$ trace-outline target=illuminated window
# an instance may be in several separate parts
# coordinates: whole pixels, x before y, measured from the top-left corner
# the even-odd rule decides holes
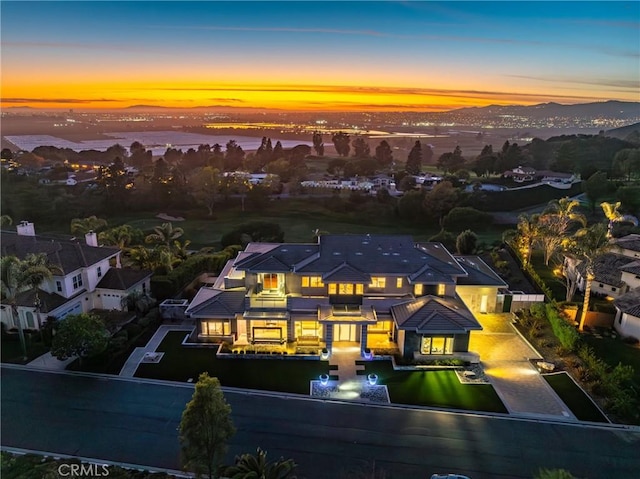
[[[422,284],[417,284],[415,285],[414,286],[414,295],[417,296],[421,296],[423,293],[423,289],[424,289]]]
[[[263,289],[268,290],[278,289],[278,279],[277,274],[273,273],[269,274],[270,273],[265,273],[263,276]]]
[[[337,294],[337,286],[334,282],[334,284],[329,284],[328,289],[328,294]]]
[[[440,296],[444,296],[445,294],[445,284],[438,284],[437,295]]]
[[[423,337],[422,340],[421,350],[421,354],[452,354],[453,350],[453,341],[454,341],[452,337]]]
[[[202,321],[202,331],[203,335],[211,336],[215,336],[230,335],[230,323],[223,321]]]
[[[302,287],[309,287],[310,282],[310,278],[307,276],[303,276],[302,279]]]
[[[314,276],[310,277],[310,287],[323,287],[324,285],[320,276]]]
[[[372,288],[385,288],[386,284],[386,278],[382,277],[372,277],[372,281],[370,285],[368,285]]]
[[[355,287],[355,291],[357,295],[362,295],[364,291],[364,285],[362,284],[356,284]]]
[[[396,283],[396,288],[402,288],[403,283],[402,278],[397,278]]]
[[[354,285],[352,284],[345,284],[341,283],[339,284],[338,285],[338,294],[343,295],[353,295],[354,293]]]

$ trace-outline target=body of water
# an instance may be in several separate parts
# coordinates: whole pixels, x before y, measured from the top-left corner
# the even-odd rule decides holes
[[[204,144],[213,145],[217,143],[221,145],[224,152],[227,141],[233,140],[246,151],[257,150],[261,143],[262,136],[258,137],[235,135],[209,135],[177,131],[146,131],[142,132],[119,132],[105,133],[106,136],[112,137],[112,139],[91,140],[75,142],[49,135],[21,135],[5,136],[7,140],[23,150],[30,151],[39,146],[54,146],[60,148],[68,148],[75,151],[90,150],[104,151],[111,146],[117,143],[128,149],[133,142],[137,141],[144,145],[147,150],[151,150],[154,156],[163,155],[168,147],[179,149],[185,152],[190,148],[198,149],[199,145]],[[285,149],[301,144],[312,146],[311,141],[283,140],[272,138],[273,147],[279,140]]]

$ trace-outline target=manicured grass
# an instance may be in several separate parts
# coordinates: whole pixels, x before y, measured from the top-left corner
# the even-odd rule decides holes
[[[185,382],[190,378],[197,382],[199,374],[205,371],[218,378],[223,386],[283,392],[303,394],[309,394],[311,380],[317,379],[320,374],[329,374],[329,366],[326,361],[285,359],[218,359],[215,354],[216,348],[196,348],[184,347],[180,344],[186,336],[186,332],[169,332],[156,351],[165,353],[159,364],[144,363],[139,366],[135,375],[140,377]]]
[[[392,403],[492,412],[507,413],[506,409],[491,385],[475,384],[462,385],[453,370],[405,371],[395,371],[390,361],[372,361],[365,364],[366,374],[374,373],[378,375],[379,379],[378,383],[387,386]]]
[[[543,375],[544,378],[573,413],[580,421],[604,422],[608,422],[607,420],[582,389],[578,387],[572,379],[565,373],[559,373],[561,374]]]
[[[608,364],[609,366],[614,367],[619,363],[632,366],[634,369],[634,381],[640,390],[640,348],[635,346],[624,343],[620,338],[614,339],[606,337],[598,338],[586,334],[581,336],[582,340],[588,344],[595,351],[596,355]]]

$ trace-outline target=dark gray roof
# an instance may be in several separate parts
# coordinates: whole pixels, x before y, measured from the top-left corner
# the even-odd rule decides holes
[[[152,275],[152,272],[148,270],[137,270],[130,268],[110,268],[104,275],[95,287],[100,288],[126,291],[128,289],[134,286]]]
[[[456,299],[447,299],[431,296],[425,296],[412,301],[405,302],[391,307],[391,312],[395,322],[399,329],[431,334],[460,334],[475,330],[482,330],[481,326],[462,302]]]
[[[371,275],[355,268],[346,262],[345,262],[337,266],[332,270],[322,275],[323,282],[343,282],[362,283],[367,284],[371,282]]]
[[[0,256],[14,256],[23,259],[29,254],[45,253],[48,257],[50,263],[59,266],[65,275],[82,268],[88,267],[116,255],[121,250],[111,247],[90,247],[82,240],[61,240],[38,235],[34,236],[19,235],[15,232],[1,231]]]
[[[594,267],[595,279],[594,281],[616,287],[620,287],[624,284],[621,278],[621,268],[627,264],[637,261],[634,259],[623,255],[612,253],[607,253],[595,259],[593,267]],[[584,261],[578,265],[577,269],[584,278],[586,266]]]
[[[452,276],[466,276],[466,272],[441,243],[415,244],[410,236],[402,235],[321,235],[317,244],[281,244],[262,253],[257,252],[236,262],[233,266],[237,269],[257,272],[266,270],[265,260],[269,260],[274,267],[287,267],[286,271],[293,271],[300,274],[308,274],[327,275],[346,263],[351,268],[350,272],[358,276],[357,272],[363,275],[360,282],[364,282],[364,275],[389,275],[408,276],[415,275],[413,282],[429,282],[433,283],[452,282]]]
[[[614,300],[614,304],[618,309],[624,313],[640,318],[640,288],[636,288],[632,290]]]
[[[621,271],[630,273],[638,275],[640,275],[640,260],[638,260],[630,263],[622,267],[621,266]]]
[[[47,313],[53,311],[66,303],[76,299],[79,296],[86,293],[86,289],[82,289],[70,298],[66,298],[56,293],[51,293],[41,290],[38,291],[38,297],[40,301],[40,312]],[[35,290],[31,289],[20,293],[16,296],[16,302],[18,306],[29,307],[33,307],[35,303]]]
[[[222,290],[218,291],[213,291],[211,297],[194,307],[193,309],[189,308],[189,312],[192,316],[197,317],[234,318],[236,314],[241,313],[245,310],[245,300],[246,290],[242,289],[241,290],[227,291]]]
[[[501,278],[478,256],[454,256],[458,262],[467,272],[468,276],[459,278],[457,284],[462,285],[473,285],[492,286],[505,287],[509,285]]]
[[[622,248],[640,252],[640,234],[631,234],[618,239],[615,242],[618,246]]]

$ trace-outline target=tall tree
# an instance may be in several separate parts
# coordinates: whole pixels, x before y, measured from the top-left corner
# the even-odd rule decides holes
[[[222,177],[218,169],[210,167],[206,167],[196,171],[189,181],[191,192],[198,202],[202,204],[207,208],[209,216],[213,216],[214,207],[217,202],[220,195]]]
[[[458,199],[458,191],[449,181],[443,181],[435,186],[434,188],[425,194],[423,202],[423,208],[426,213],[433,218],[437,219],[441,226],[443,218],[452,208],[454,208]]]
[[[53,338],[51,348],[51,354],[59,360],[65,360],[72,357],[77,356],[81,362],[86,358],[100,354],[105,350],[109,342],[109,334],[102,320],[98,316],[85,313],[74,315],[69,315],[59,322],[58,328]]]
[[[585,287],[583,307],[579,322],[579,330],[583,331],[586,317],[589,306],[592,282],[595,277],[594,266],[597,260],[609,251],[610,247],[607,235],[607,226],[601,223],[596,223],[590,227],[581,229],[574,235],[573,240],[569,245],[569,250],[581,260],[585,265]]]
[[[256,455],[248,454],[244,454],[235,458],[235,464],[224,469],[223,475],[230,479],[295,479],[295,469],[297,466],[292,459],[285,460],[282,456],[279,460],[268,462],[266,452],[258,447]]]
[[[312,139],[313,143],[313,147],[316,152],[317,155],[321,157],[324,156],[324,145],[322,135],[319,131],[314,131]]]
[[[572,227],[579,225],[586,227],[587,222],[585,216],[576,210],[580,205],[579,201],[565,197],[558,200],[552,200],[539,218],[539,235],[538,239],[543,248],[545,265],[548,265],[550,260],[558,250]]]
[[[107,226],[107,222],[105,219],[99,218],[94,215],[86,218],[76,218],[72,219],[70,229],[72,234],[77,235],[84,235],[91,231],[96,232],[96,233],[103,229]]]
[[[241,146],[239,146],[235,140],[229,140],[226,145],[226,150],[224,163],[225,165],[225,171],[235,171],[241,169],[243,164],[245,153]]]
[[[353,140],[352,144],[354,151],[354,157],[359,158],[370,158],[370,148],[368,144],[365,139],[360,136],[358,136]]]
[[[406,162],[405,169],[409,175],[419,175],[421,171],[422,167],[422,148],[421,144],[418,139],[409,153],[408,158]]]
[[[218,477],[218,469],[224,458],[227,442],[235,432],[231,416],[231,408],[226,401],[221,390],[219,380],[210,376],[205,372],[200,375],[191,400],[187,404],[182,416],[179,431],[183,463],[186,469],[194,472],[198,475],[205,474],[211,479]]]
[[[10,305],[14,323],[18,329],[24,360],[27,356],[26,345],[23,328],[18,311],[17,302],[17,298],[18,294],[26,290],[31,289],[35,289],[35,298],[34,305],[37,309],[39,305],[38,293],[38,289],[42,283],[50,279],[56,273],[61,269],[56,265],[51,265],[44,253],[34,255],[27,255],[23,261],[14,256],[5,256],[0,259],[0,289],[4,302]]]
[[[142,231],[138,229],[135,229],[130,225],[125,224],[120,226],[109,229],[98,234],[98,237],[101,244],[113,246],[117,246],[120,250],[124,250],[130,246],[133,242],[139,242],[142,238]]]
[[[112,210],[125,207],[128,199],[132,183],[130,178],[126,174],[123,161],[120,157],[116,157],[112,164],[106,167],[100,167],[98,171],[97,183],[101,189],[105,194],[106,207]]]
[[[278,140],[275,145],[273,151],[272,159],[275,161],[284,158],[284,151],[281,142]]]
[[[347,157],[349,154],[351,148],[350,143],[350,138],[348,134],[340,131],[336,133],[332,136],[332,141],[334,145],[335,149],[339,156]]]
[[[477,235],[473,231],[469,230],[465,230],[458,235],[456,239],[456,248],[457,254],[462,255],[468,255],[473,254],[476,248],[477,240]]]
[[[624,177],[629,181],[631,180],[632,176],[640,171],[640,148],[631,149],[627,148],[619,151],[614,155],[613,164],[614,168]]]
[[[589,177],[587,180],[582,182],[583,190],[589,202],[591,208],[591,212],[595,213],[595,207],[599,199],[605,195],[608,189],[607,173],[603,171],[598,171]]]
[[[154,232],[146,236],[145,241],[147,243],[164,246],[171,249],[172,243],[184,234],[184,230],[180,227],[174,228],[172,223],[168,222],[154,228]]]
[[[445,173],[450,172],[454,172],[460,168],[461,168],[465,161],[464,157],[462,156],[462,152],[459,146],[456,146],[453,152],[444,153],[439,157],[438,162],[438,167],[444,171]]]
[[[601,203],[601,207],[608,222],[607,236],[610,238],[612,237],[613,228],[615,223],[619,222],[624,220],[624,216],[619,210],[622,204],[621,202],[612,203],[604,202]]]
[[[393,152],[389,144],[386,140],[382,140],[375,150],[375,157],[379,165],[379,166],[386,167],[390,166],[393,162]]]

